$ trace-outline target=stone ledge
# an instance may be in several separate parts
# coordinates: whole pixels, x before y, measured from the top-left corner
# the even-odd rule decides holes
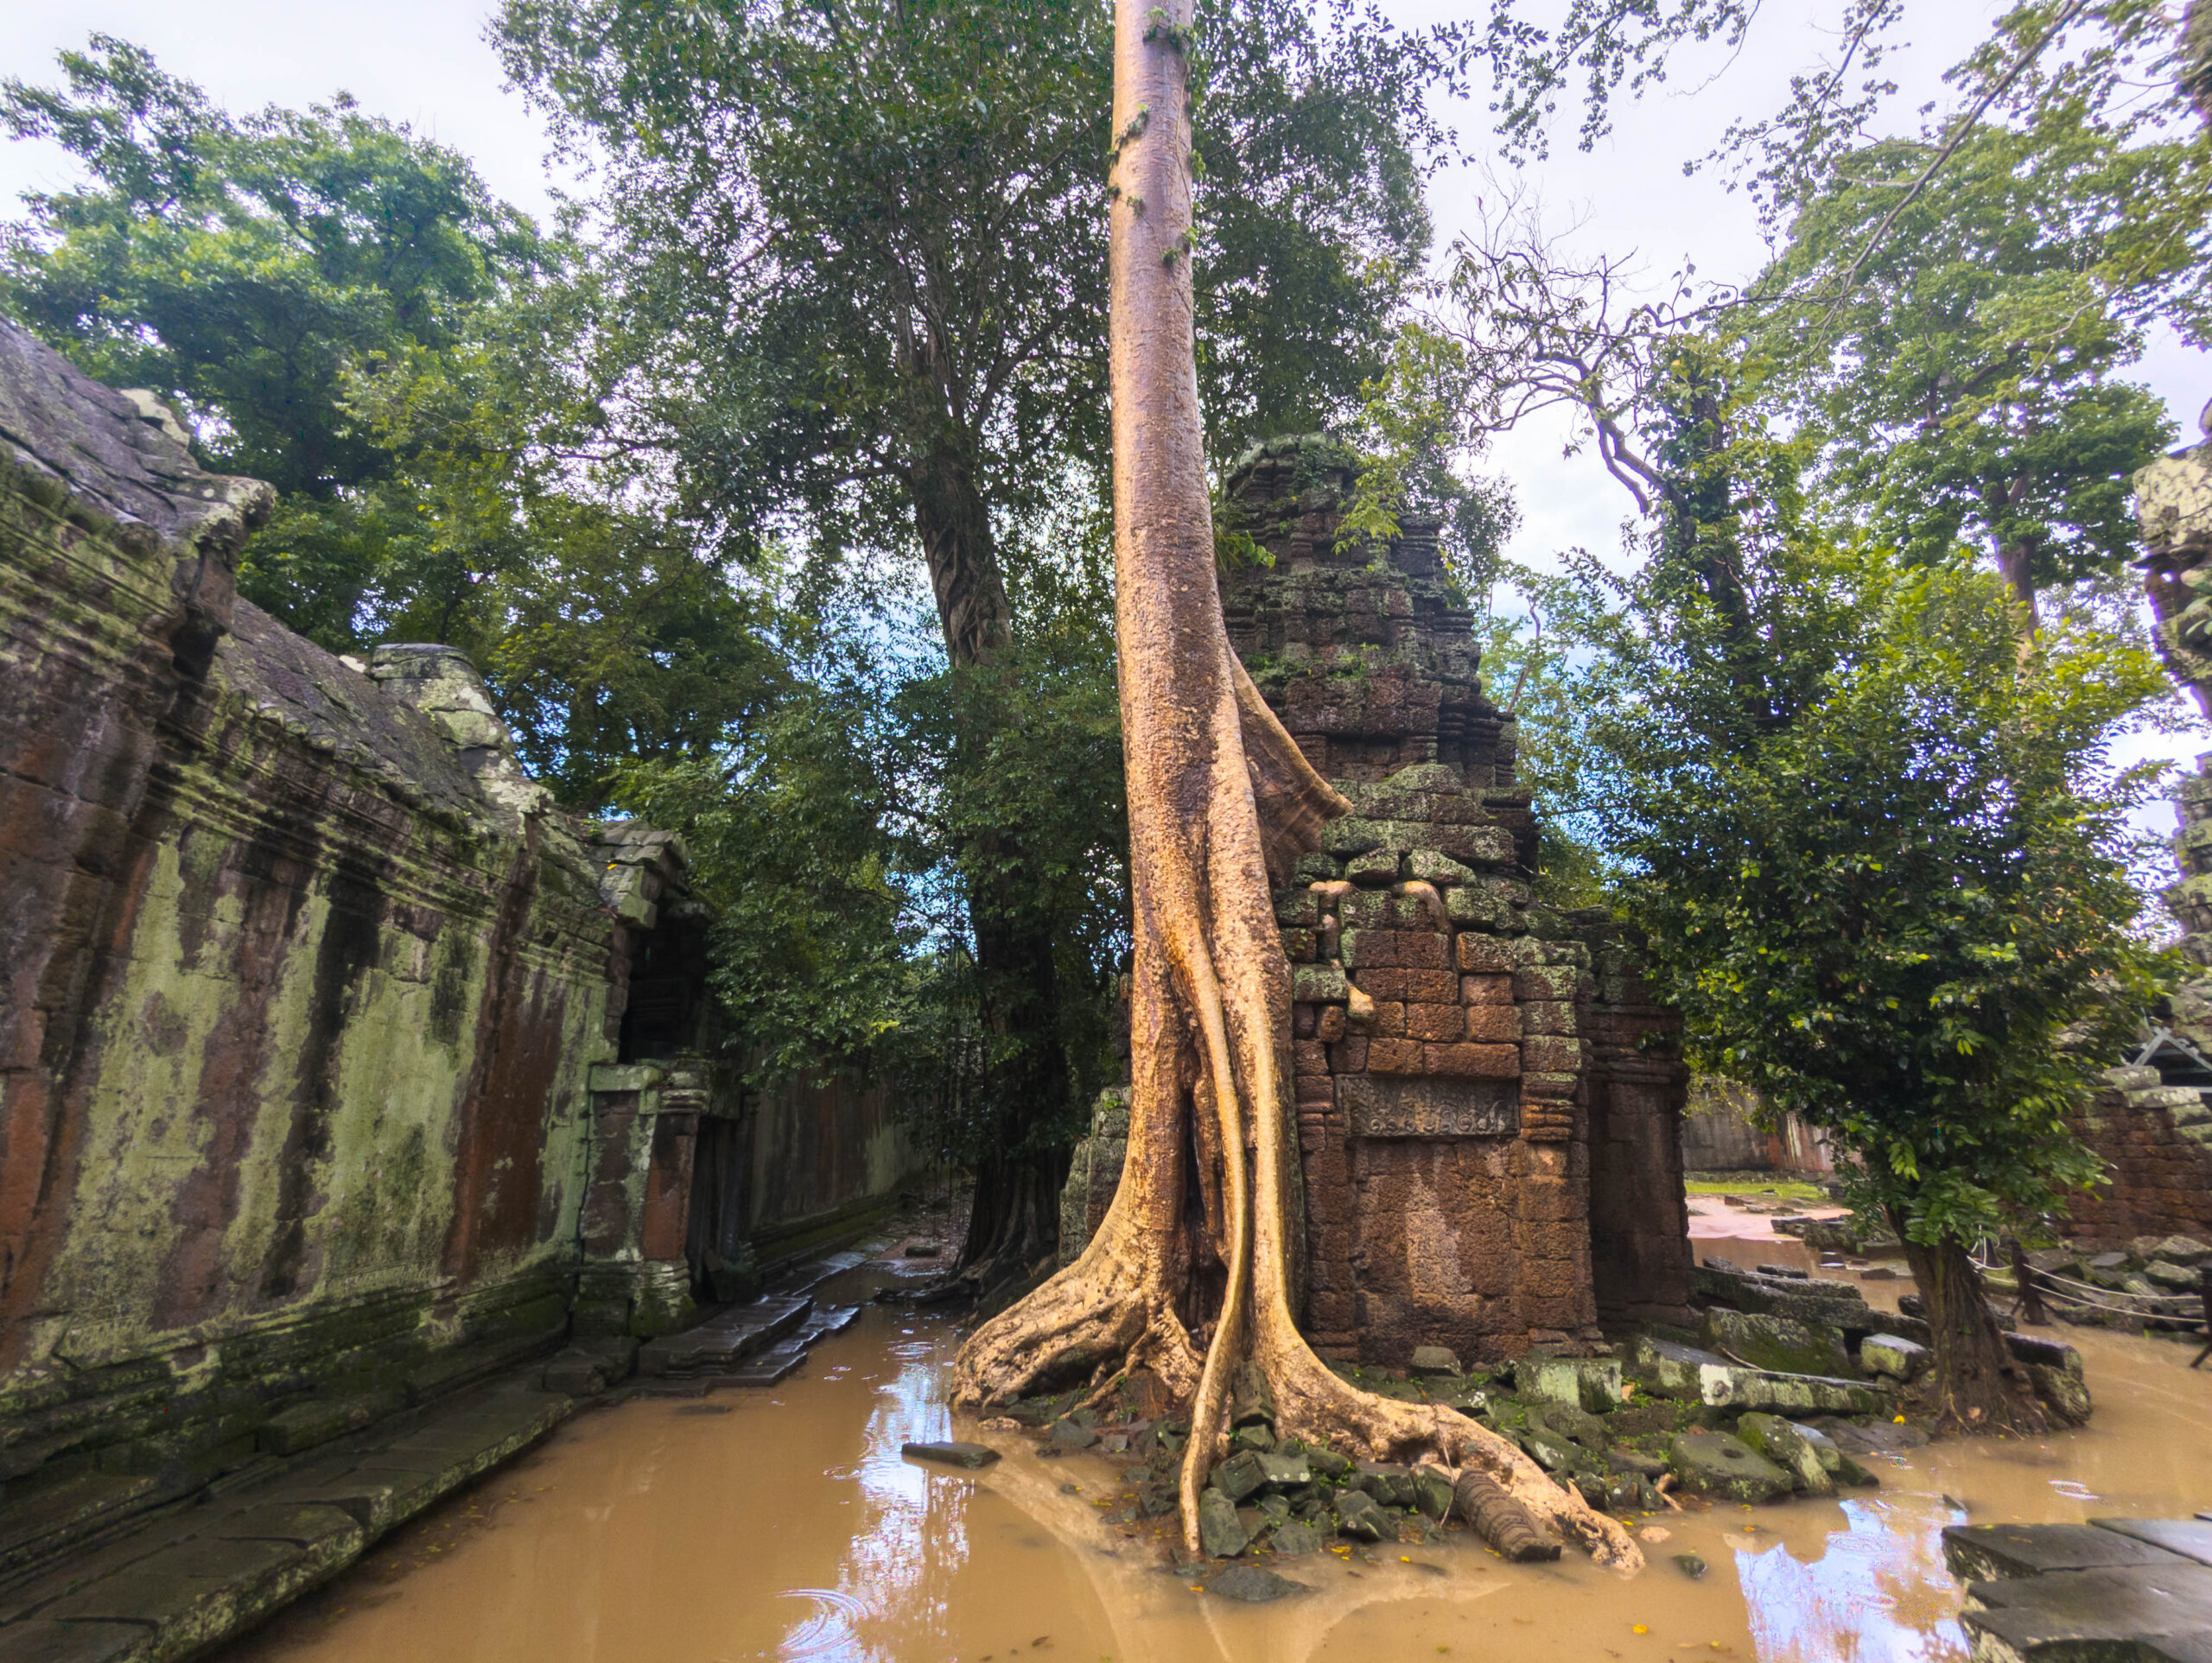
[[[99,1549],[0,1591],[0,1663],[165,1663],[200,1655],[238,1635],[351,1565],[379,1537],[539,1442],[574,1412],[575,1400],[511,1381],[478,1388],[445,1404],[323,1447],[310,1457],[287,1463],[251,1485],[156,1517]]]

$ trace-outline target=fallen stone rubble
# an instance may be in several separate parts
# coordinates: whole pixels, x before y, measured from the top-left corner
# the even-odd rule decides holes
[[[1946,1564],[1965,1586],[1962,1619],[1975,1663],[2103,1663],[2124,1658],[2133,1663],[2212,1663],[2212,1511],[2189,1520],[2096,1519],[2083,1524],[1953,1526],[1942,1533]]]
[[[1657,1514],[1693,1497],[1751,1505],[1876,1485],[1880,1461],[1927,1444],[1928,1434],[1900,1416],[1907,1387],[1930,1362],[1925,1323],[1871,1309],[1855,1286],[1771,1266],[1751,1273],[1711,1259],[1697,1273],[1703,1325],[1696,1330],[1647,1331],[1630,1342],[1538,1348],[1502,1368],[1463,1369],[1446,1352],[1423,1347],[1408,1371],[1336,1365],[1344,1376],[1369,1392],[1455,1408],[1516,1444],[1564,1487],[1617,1517]],[[1279,1438],[1263,1380],[1241,1375],[1230,1412],[1231,1444],[1201,1493],[1198,1524],[1207,1563],[1180,1569],[1213,1591],[1230,1565],[1288,1561],[1324,1550],[1345,1556],[1376,1544],[1427,1544],[1470,1525],[1497,1546],[1497,1531],[1456,1499],[1452,1477],[1441,1469],[1357,1461],[1338,1450]],[[1154,1402],[1141,1375],[1116,1404],[1077,1407],[1082,1393],[1023,1400],[998,1425],[1034,1430],[1044,1457],[1085,1451],[1126,1463],[1109,1521],[1166,1531],[1176,1511],[1188,1426]],[[2059,1415],[2078,1422],[2090,1409],[2079,1356],[2070,1346],[2016,1334],[2007,1338]],[[1294,1581],[1258,1596],[1262,1584],[1239,1578],[1240,1599],[1298,1591]]]

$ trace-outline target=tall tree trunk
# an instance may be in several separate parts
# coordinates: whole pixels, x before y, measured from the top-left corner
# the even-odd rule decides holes
[[[1031,916],[1019,846],[1012,835],[999,830],[963,853],[978,974],[980,1013],[994,1058],[982,1085],[982,1127],[968,1228],[953,1279],[940,1292],[983,1295],[1008,1279],[1028,1274],[1058,1244],[1058,1193],[1068,1167],[1066,1152],[1037,1143],[1034,1126],[1065,1108],[1072,1084],[1059,1034],[1059,999],[1054,943],[1048,925]],[[915,513],[950,661],[958,672],[988,675],[1012,642],[1011,613],[971,449],[942,431],[931,441],[909,477]],[[992,736],[989,727],[965,721],[955,735],[955,769],[984,767]]]
[[[975,667],[992,661],[1012,642],[1011,612],[972,453],[952,435],[940,432],[929,442],[908,475],[917,524],[932,585],[949,657],[955,667]]]
[[[2012,1357],[1967,1248],[1949,1240],[1930,1246],[1915,1242],[1898,1228],[1931,1330],[1934,1357],[1931,1375],[1938,1425],[1957,1431],[2038,1433],[2047,1430],[2047,1421],[2025,1368]]]
[[[2031,638],[2041,630],[2037,589],[2032,578],[2034,547],[2031,542],[2022,540],[1999,545],[1996,560],[2000,574],[2024,617],[2024,637]]]
[[[1188,71],[1192,0],[1117,0],[1111,224],[1111,354],[1118,660],[1135,899],[1131,1114],[1125,1176],[1084,1256],[1021,1303],[978,1328],[957,1361],[955,1401],[973,1408],[1071,1377],[1108,1384],[1119,1371],[1150,1368],[1189,1408],[1192,1428],[1180,1479],[1185,1547],[1196,1554],[1198,1497],[1225,1447],[1230,1375],[1249,1360],[1273,1388],[1278,1436],[1342,1444],[1381,1458],[1424,1454],[1481,1466],[1547,1527],[1566,1531],[1607,1564],[1632,1570],[1642,1558],[1624,1530],[1555,1483],[1513,1444],[1449,1410],[1383,1399],[1354,1389],[1322,1364],[1297,1333],[1292,1313],[1297,1167],[1289,1095],[1289,975],[1274,917],[1269,877],[1349,805],[1309,767],[1235,660],[1221,615],[1193,352]],[[1218,1311],[1202,1355],[1186,1323],[1194,1251],[1185,1203],[1194,1177],[1209,1199],[1202,1239],[1224,1266]]]

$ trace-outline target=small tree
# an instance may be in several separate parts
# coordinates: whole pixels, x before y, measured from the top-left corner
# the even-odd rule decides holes
[[[1761,1089],[1777,1110],[1795,1112],[1861,1162],[1864,1184],[1903,1237],[1934,1331],[1936,1404],[1945,1424],[2028,1431],[2045,1424],[2030,1380],[2005,1347],[1968,1255],[1974,1242],[2098,1179],[2098,1163],[2064,1123],[2157,991],[2164,960],[2131,931],[2143,902],[2126,876],[2124,813],[2148,779],[2108,767],[2110,740],[2165,689],[2147,653],[2078,625],[2052,626],[2023,655],[2005,585],[1959,558],[1913,565],[1872,542],[1836,543],[1804,523],[1796,497],[1796,449],[1738,428],[1723,365],[1686,348],[1662,393],[1675,422],[1657,453],[1676,485],[1649,567],[1624,582],[1586,570],[1584,631],[1599,648],[1585,737],[1605,787],[1594,812],[1614,853],[1630,865],[1626,901],[1649,938],[1658,981],[1683,1012],[1694,1062]]]

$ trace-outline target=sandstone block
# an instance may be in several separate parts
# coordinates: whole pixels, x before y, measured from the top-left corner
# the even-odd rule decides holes
[[[1581,1047],[1578,1040],[1551,1036],[1535,1036],[1524,1039],[1522,1048],[1522,1065],[1530,1071],[1566,1073],[1580,1070],[1583,1061]]]
[[[1325,1048],[1317,1040],[1296,1040],[1293,1045],[1294,1072],[1300,1075],[1323,1075],[1328,1072]]]
[[[1395,1074],[1414,1074],[1428,1071],[1424,1068],[1423,1047],[1420,1042],[1407,1039],[1378,1038],[1369,1044],[1366,1064],[1369,1072]]]
[[[1464,974],[1460,980],[1462,1002],[1471,1006],[1503,1006],[1514,1004],[1512,978],[1510,974]]]
[[[1787,1495],[1795,1487],[1790,1476],[1735,1437],[1717,1431],[1693,1431],[1677,1434],[1670,1449],[1670,1463],[1684,1488],[1694,1493],[1721,1496],[1735,1501],[1757,1504]]]
[[[1403,1038],[1406,1031],[1406,1006],[1402,1000],[1376,1000],[1371,1015],[1366,1025],[1371,1038]]]
[[[1518,1006],[1523,1031],[1532,1035],[1573,1037],[1577,1031],[1575,1012],[1573,1003],[1562,1001],[1533,1001]]]
[[[1510,974],[1520,967],[1511,943],[1496,936],[1475,930],[1464,930],[1457,936],[1455,944],[1457,964],[1461,970],[1478,974]]]
[[[1334,1005],[1320,1007],[1314,1030],[1315,1036],[1325,1043],[1332,1044],[1344,1038],[1347,1017],[1344,1007]]]
[[[1458,1004],[1408,1004],[1405,1008],[1406,1033],[1408,1038],[1433,1042],[1454,1042],[1466,1037],[1466,1017]]]
[[[1425,1072],[1465,1077],[1511,1078],[1520,1076],[1522,1062],[1518,1048],[1509,1044],[1489,1044],[1464,1042],[1456,1044],[1433,1044],[1423,1046]]]
[[[1539,965],[1519,969],[1514,974],[1516,1000],[1524,1002],[1573,1000],[1580,985],[1580,973],[1572,966]]]
[[[1477,1005],[1464,1008],[1465,1038],[1471,1041],[1491,1043],[1514,1044],[1522,1037],[1522,1013],[1520,1008],[1511,1005]]]

